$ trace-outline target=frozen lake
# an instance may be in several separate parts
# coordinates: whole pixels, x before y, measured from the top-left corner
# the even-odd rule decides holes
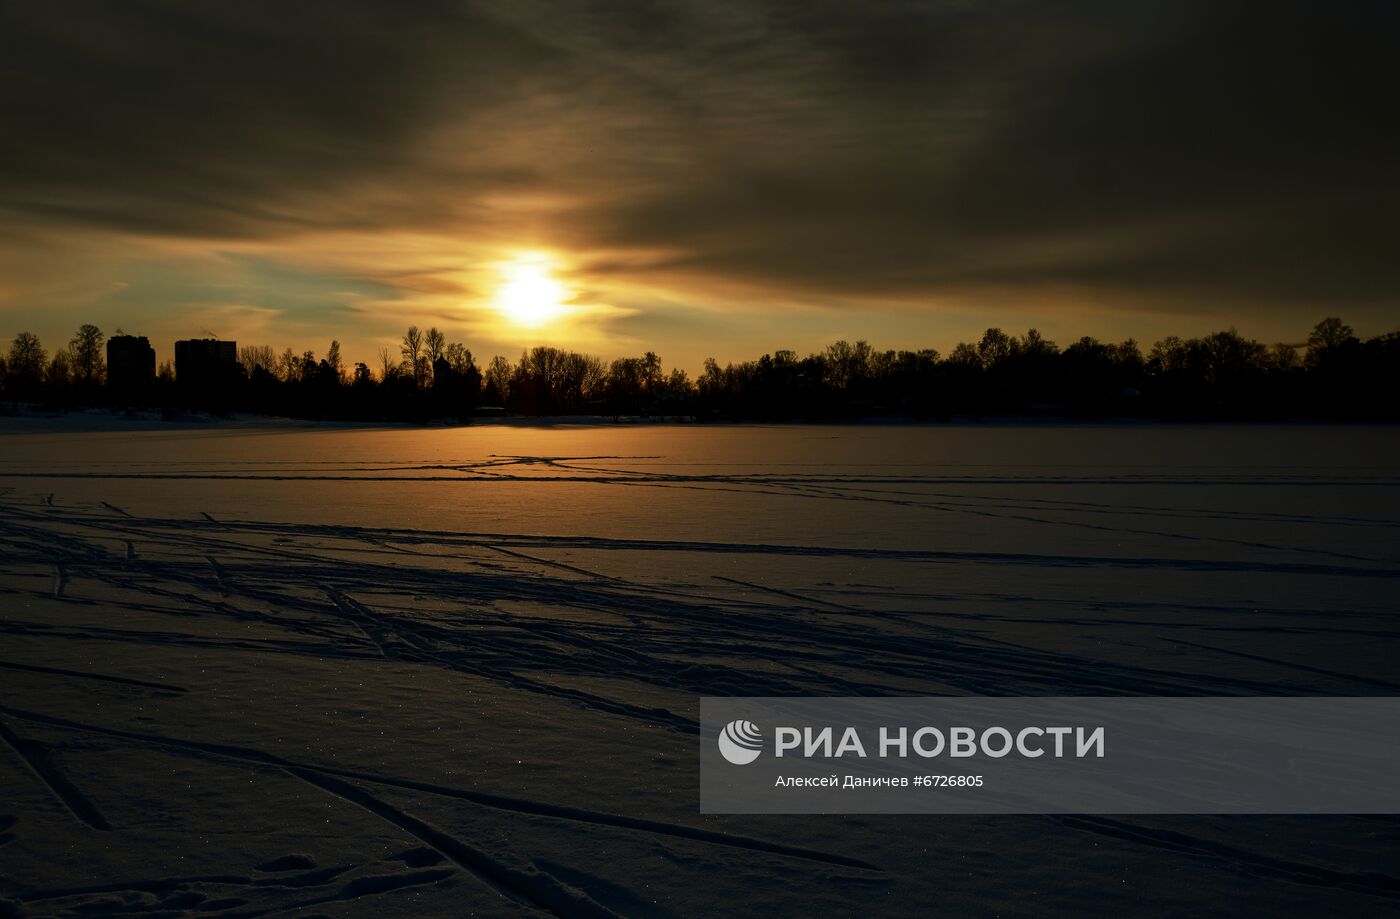
[[[1400,429],[1308,426],[585,426],[386,429],[259,424],[125,430],[117,420],[80,432],[0,421],[0,858],[0,896],[37,915],[201,909],[205,915],[574,915],[825,914],[1370,915],[1400,906],[1400,818],[702,817],[698,811],[694,724],[700,695],[1395,695],[1400,572]]]

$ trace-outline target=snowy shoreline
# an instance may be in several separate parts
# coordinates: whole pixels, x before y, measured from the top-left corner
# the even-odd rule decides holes
[[[825,427],[852,428],[1028,428],[1071,429],[1208,427],[1289,428],[1400,429],[1400,424],[1385,422],[1320,421],[1306,418],[1278,420],[1161,419],[1142,417],[1082,419],[1054,416],[991,416],[983,418],[959,417],[946,420],[919,420],[900,417],[851,419],[717,420],[705,421],[667,416],[620,416],[590,415],[485,417],[468,420],[434,419],[422,422],[300,419],[281,416],[245,414],[222,416],[191,412],[168,418],[157,411],[119,412],[92,409],[67,412],[30,412],[0,415],[0,434],[89,433],[216,429],[221,430],[366,430],[411,431],[453,428],[613,428],[677,426],[708,428],[802,428]]]

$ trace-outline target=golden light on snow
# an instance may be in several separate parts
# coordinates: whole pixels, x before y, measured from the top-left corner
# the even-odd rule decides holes
[[[520,257],[502,267],[502,282],[496,293],[495,305],[504,317],[516,325],[529,328],[537,328],[560,318],[567,310],[566,304],[571,295],[565,285],[552,276],[552,262],[547,256],[530,255]]]

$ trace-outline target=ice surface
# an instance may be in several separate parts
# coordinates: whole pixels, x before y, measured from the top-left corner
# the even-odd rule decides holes
[[[1395,694],[1400,563],[1400,433],[1390,428],[1122,426],[924,427],[499,426],[384,430],[256,423],[63,431],[39,422],[0,422],[0,894],[21,914],[384,915],[1375,915],[1400,905],[1400,820],[1368,818],[700,817],[694,731],[699,695],[926,694]]]

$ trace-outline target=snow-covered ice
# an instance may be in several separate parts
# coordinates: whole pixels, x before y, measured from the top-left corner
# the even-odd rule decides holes
[[[1400,907],[1400,819],[1348,817],[708,817],[699,815],[695,727],[699,695],[1392,695],[1398,692],[1396,599],[1400,575],[1400,430],[1379,427],[558,425],[411,429],[243,423],[62,430],[60,421],[0,422],[0,906],[24,914],[387,915],[1377,915]]]

